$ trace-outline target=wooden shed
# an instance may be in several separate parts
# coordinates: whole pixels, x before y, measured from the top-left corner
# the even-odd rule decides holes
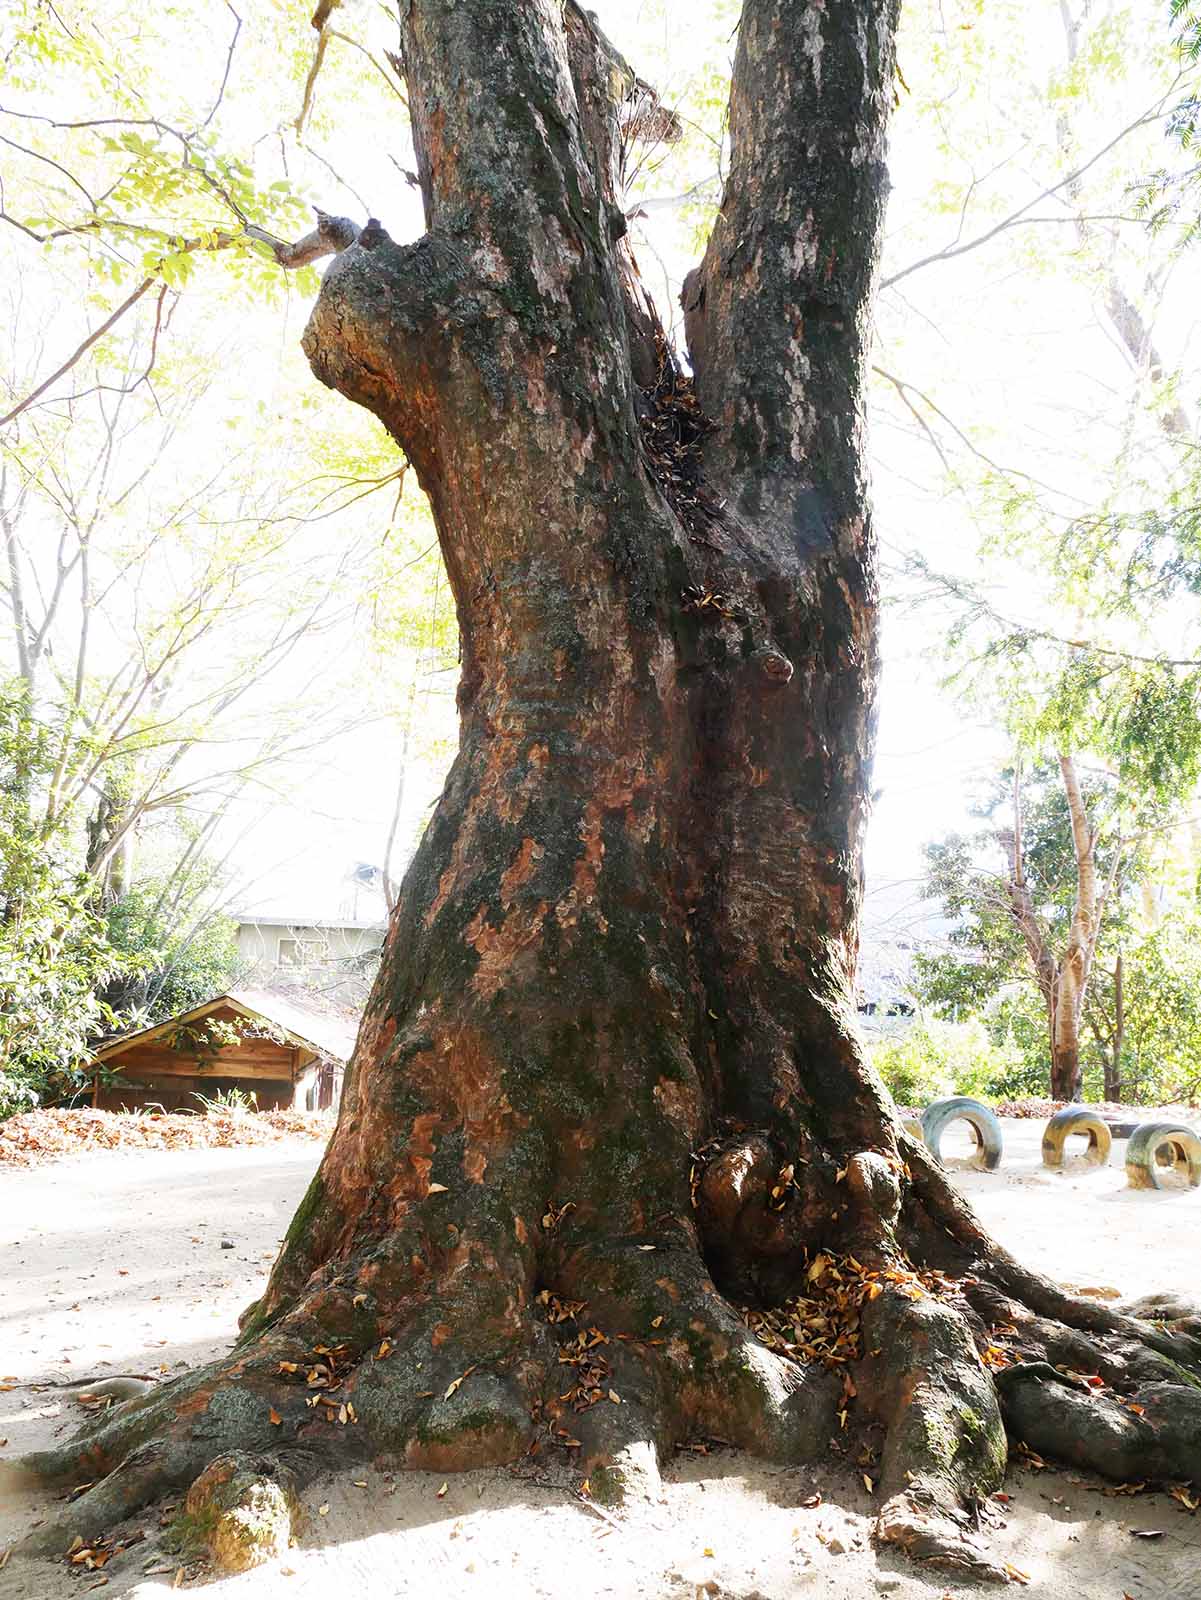
[[[338,1105],[345,1065],[354,1045],[356,1023],[352,1017],[310,1009],[292,997],[254,991],[224,993],[154,1026],[114,1038],[95,1050],[94,1106],[108,1111],[160,1105],[164,1110],[200,1110],[200,1099],[233,1090],[254,1096],[259,1109],[325,1110]]]

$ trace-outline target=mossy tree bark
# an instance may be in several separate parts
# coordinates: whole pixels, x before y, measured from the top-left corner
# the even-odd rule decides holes
[[[130,1405],[75,1444],[30,1463],[46,1475],[98,1477],[42,1546],[188,1480],[228,1448],[272,1453],[296,1473],[370,1454],[440,1471],[502,1461],[564,1441],[597,1493],[629,1487],[679,1439],[706,1433],[788,1460],[824,1454],[843,1405],[884,1431],[880,1535],[929,1556],[988,1567],[965,1533],[967,1508],[999,1482],[1006,1453],[999,1393],[977,1350],[1012,1329],[1009,1402],[1018,1407],[1048,1360],[1107,1375],[1115,1393],[1197,1366],[1197,1341],[1069,1298],[997,1252],[926,1155],[905,1138],[855,1036],[852,982],[876,674],[876,587],[861,413],[869,302],[885,193],[884,132],[893,89],[893,5],[887,0],[745,0],[731,98],[730,179],[707,253],[684,290],[695,390],[664,341],[626,248],[618,185],[624,142],[647,124],[647,92],[571,0],[404,0],[398,12],[428,233],[402,247],[373,223],[331,265],[304,339],[316,375],[380,417],[413,462],[434,512],[462,626],[461,749],[400,897],[329,1149],[233,1356]],[[839,1335],[767,1334],[800,1292],[795,1318]]]

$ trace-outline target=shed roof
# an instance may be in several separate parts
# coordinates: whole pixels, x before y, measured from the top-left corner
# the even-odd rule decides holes
[[[345,1013],[322,1010],[294,998],[267,991],[240,989],[219,994],[160,1023],[111,1038],[95,1050],[93,1059],[104,1060],[120,1054],[135,1042],[146,1042],[169,1033],[180,1026],[202,1018],[219,1008],[226,1007],[280,1029],[291,1044],[307,1049],[323,1059],[345,1064],[352,1053],[357,1032],[357,1018]]]

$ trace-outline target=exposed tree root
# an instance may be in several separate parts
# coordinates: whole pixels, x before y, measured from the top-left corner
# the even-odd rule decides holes
[[[981,1363],[967,1321],[950,1306],[930,1297],[914,1300],[893,1291],[865,1307],[864,1335],[869,1350],[857,1383],[886,1427],[880,1486],[885,1499],[876,1523],[879,1541],[897,1546],[916,1558],[962,1569],[980,1577],[1003,1578],[1003,1571],[988,1559],[967,1512],[1001,1485],[1006,1463],[1005,1435],[994,1387]]]
[[[19,1547],[28,1555],[59,1555],[76,1535],[95,1537],[166,1492],[187,1488],[214,1458],[237,1449],[303,1484],[320,1470],[365,1461],[448,1472],[560,1449],[601,1502],[657,1492],[659,1466],[676,1443],[705,1434],[785,1462],[822,1459],[850,1416],[883,1431],[877,1538],[915,1557],[982,1578],[1005,1578],[982,1539],[979,1509],[1004,1478],[1008,1439],[1118,1480],[1201,1480],[1201,1312],[1167,1295],[1120,1310],[1072,1297],[999,1253],[939,1175],[915,1163],[903,1196],[892,1159],[864,1151],[836,1175],[843,1202],[825,1221],[844,1256],[816,1254],[812,1241],[825,1179],[785,1180],[768,1140],[715,1141],[694,1180],[699,1218],[712,1221],[719,1263],[740,1237],[743,1269],[755,1277],[753,1239],[774,1275],[789,1260],[795,1297],[776,1311],[741,1311],[716,1288],[688,1218],[647,1237],[598,1238],[566,1226],[540,1243],[541,1267],[555,1287],[509,1286],[499,1318],[472,1322],[472,1280],[453,1273],[405,1307],[357,1285],[380,1282],[381,1245],[336,1274],[317,1274],[292,1310],[245,1336],[233,1355],[95,1417],[71,1443],[25,1458],[17,1470],[54,1486],[90,1486]],[[941,1243],[915,1264],[912,1240]]]

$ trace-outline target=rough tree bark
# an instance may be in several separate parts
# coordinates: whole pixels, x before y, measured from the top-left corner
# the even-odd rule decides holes
[[[836,1412],[882,1437],[879,1536],[924,1556],[991,1571],[968,1517],[1005,1470],[1005,1419],[1033,1445],[1131,1476],[1127,1456],[1143,1442],[1182,1477],[1195,1469],[1186,1422],[1201,1404],[1180,1373],[1201,1368],[1193,1325],[1167,1329],[1070,1297],[997,1250],[925,1152],[905,1137],[855,1035],[852,986],[876,671],[876,583],[860,415],[868,310],[885,193],[884,128],[893,90],[893,6],[885,0],[745,0],[732,90],[730,179],[707,253],[685,290],[695,389],[664,341],[626,249],[616,174],[646,92],[571,0],[403,0],[398,23],[429,231],[403,247],[372,223],[332,263],[303,341],[317,376],[378,415],[412,460],[433,507],[462,628],[461,747],[396,909],[330,1147],[233,1354],[125,1407],[74,1443],[26,1463],[47,1478],[100,1480],[29,1546],[48,1550],[195,1476],[230,1446],[270,1455],[298,1475],[367,1455],[444,1472],[561,1448],[598,1495],[630,1492],[678,1440],[707,1433],[788,1461],[821,1456],[841,1434]],[[1107,1388],[1082,1394],[1047,1362],[1102,1376]]]

